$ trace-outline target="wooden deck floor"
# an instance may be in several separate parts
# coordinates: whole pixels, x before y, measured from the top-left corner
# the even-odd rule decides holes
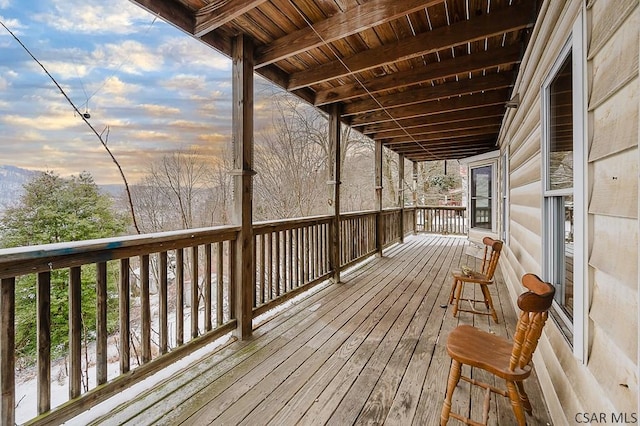
[[[515,326],[515,314],[507,298],[507,291],[501,278],[492,292],[501,324],[489,323],[488,318],[461,312],[459,319],[452,318],[450,310],[439,306],[446,303],[451,281],[449,270],[463,264],[474,265],[475,260],[466,254],[468,242],[464,238],[427,235],[417,235],[387,250],[382,258],[377,258],[345,275],[341,284],[327,286],[261,325],[250,342],[236,342],[209,356],[99,420],[99,424],[210,424],[283,425],[348,424],[437,425],[450,362],[444,346],[448,333],[459,323],[472,324],[500,335],[510,336]],[[482,397],[479,392],[469,393],[469,384],[462,382],[454,395],[456,408],[481,420]],[[534,417],[528,417],[528,424],[539,425],[551,424],[536,380],[534,376],[525,384],[534,407]],[[492,397],[490,425],[512,425],[514,420],[508,401],[501,397]],[[472,377],[481,378],[482,372],[474,372]]]

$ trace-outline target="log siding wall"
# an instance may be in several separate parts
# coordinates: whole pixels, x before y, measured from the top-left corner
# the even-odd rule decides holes
[[[587,327],[588,357],[584,364],[573,355],[571,347],[556,325],[550,321],[536,354],[536,367],[555,424],[574,424],[576,412],[638,413],[638,125],[639,107],[638,82],[640,10],[637,0],[623,0],[613,5],[606,0],[574,1],[544,2],[514,89],[520,95],[521,103],[519,109],[508,112],[500,136],[501,151],[509,150],[509,244],[504,251],[501,267],[513,297],[520,292],[519,277],[526,272],[542,273],[542,139],[540,86],[570,35],[573,24],[584,7],[586,22],[587,139],[587,270],[585,287],[589,298]]]

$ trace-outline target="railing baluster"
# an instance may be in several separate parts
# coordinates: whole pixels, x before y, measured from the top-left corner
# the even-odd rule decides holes
[[[159,262],[159,269],[160,280],[158,292],[159,296],[159,331],[160,345],[159,350],[161,354],[167,353],[168,349],[168,256],[166,251],[164,251],[159,254],[160,261]]]
[[[294,246],[293,235],[293,230],[289,229],[287,232],[288,236],[288,254],[287,256],[289,260],[288,269],[288,275],[287,286],[289,291],[293,289],[293,266],[294,262],[293,255]]]
[[[235,283],[235,269],[233,266],[234,259],[236,258],[236,245],[228,241],[227,245],[229,253],[228,260],[228,279],[227,283],[228,289],[227,293],[228,295],[228,303],[229,319],[236,319],[235,307],[236,297],[239,297],[236,293],[236,287],[231,283]]]
[[[82,297],[81,278],[81,267],[71,267],[69,277],[69,399],[73,399],[81,395],[82,375],[81,357],[82,343],[82,322],[81,301]]]
[[[191,298],[190,302],[191,306],[191,337],[194,338],[198,337],[199,333],[198,329],[199,325],[199,276],[198,272],[199,252],[197,244],[190,249],[192,249],[191,294]]]
[[[38,333],[37,337],[38,355],[38,378],[37,382],[38,404],[38,414],[42,414],[50,410],[51,406],[51,342],[50,327],[51,323],[50,306],[51,275],[50,271],[38,273],[36,294],[37,302],[37,325]]]
[[[211,244],[205,244],[205,273],[204,280],[204,300],[205,308],[204,306],[205,315],[204,322],[205,332],[208,332],[212,330],[212,295],[211,290],[212,282],[211,278],[212,272],[212,248]]]
[[[107,291],[107,262],[100,262],[96,264],[96,381],[98,385],[106,383],[108,374],[107,363],[108,352],[107,345],[108,334],[107,325],[107,314],[108,306],[107,302],[108,298]]]
[[[140,270],[141,322],[142,357],[142,363],[145,364],[151,360],[151,319],[150,296],[149,284],[150,285],[149,255],[142,255],[140,258]]]
[[[216,285],[216,326],[218,327],[223,324],[224,316],[223,318],[224,310],[223,312],[224,306],[223,304],[224,300],[224,243],[220,241],[217,245],[217,262]]]
[[[0,326],[2,330],[0,334],[0,388],[1,392],[0,419],[2,424],[11,425],[15,425],[15,286],[16,282],[15,278],[5,278],[0,281]]]
[[[129,271],[130,261],[128,257],[120,260],[120,275],[119,298],[119,315],[120,337],[120,374],[127,373],[130,369],[130,286]]]
[[[181,346],[184,342],[184,250],[181,248],[176,250],[176,313],[175,317],[176,329],[176,342],[177,346]]]
[[[275,261],[274,270],[275,275],[273,280],[274,282],[275,297],[280,296],[280,263],[281,265],[280,258],[280,231],[277,231],[272,234],[275,238],[274,244],[275,248],[275,252],[274,257]]]

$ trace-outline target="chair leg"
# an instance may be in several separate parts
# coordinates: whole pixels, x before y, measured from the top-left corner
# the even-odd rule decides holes
[[[456,287],[455,291],[453,311],[453,317],[457,317],[459,306],[460,299],[462,295],[462,292],[464,284],[462,281],[459,281]]]
[[[447,389],[446,394],[441,413],[441,417],[440,426],[446,426],[450,415],[451,410],[452,398],[453,393],[460,379],[461,375],[461,364],[458,360],[453,359],[451,363],[450,371],[447,384]]]
[[[451,288],[448,304],[451,304],[453,301],[454,297],[454,293],[458,284],[458,279],[454,278]]]
[[[516,384],[512,381],[506,381],[509,396],[512,408],[518,424],[520,426],[526,426],[526,419],[524,411],[522,406],[520,402],[520,396]]]
[[[527,414],[532,415],[532,407],[529,399],[528,396],[525,391],[523,382],[519,381],[516,384],[518,388],[521,403],[527,413]]]
[[[481,289],[484,296],[485,302],[485,303],[491,314],[495,322],[495,323],[499,323],[498,318],[496,310],[495,310],[488,286],[486,285],[481,284]]]

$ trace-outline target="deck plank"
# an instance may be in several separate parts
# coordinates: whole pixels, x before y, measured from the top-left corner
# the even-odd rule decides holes
[[[386,250],[384,255],[344,274],[342,283],[326,285],[259,326],[250,341],[237,341],[206,357],[95,422],[94,424],[221,424],[272,425],[313,424],[346,425],[351,424],[438,425],[450,362],[445,346],[448,333],[459,324],[470,324],[501,336],[511,337],[515,323],[515,314],[503,279],[498,275],[491,292],[500,320],[497,325],[487,317],[462,312],[455,319],[446,305],[451,283],[451,270],[462,264],[475,265],[476,259],[469,254],[468,243],[464,238],[417,234]],[[454,410],[481,420],[482,395],[461,381],[454,395]],[[529,424],[544,425],[551,423],[536,380],[533,376],[526,385],[534,410],[534,416],[527,419]],[[492,396],[489,425],[509,424],[514,420],[509,403],[504,397]],[[491,375],[466,368],[463,373],[502,386]],[[464,294],[481,296],[475,286],[467,286]]]

